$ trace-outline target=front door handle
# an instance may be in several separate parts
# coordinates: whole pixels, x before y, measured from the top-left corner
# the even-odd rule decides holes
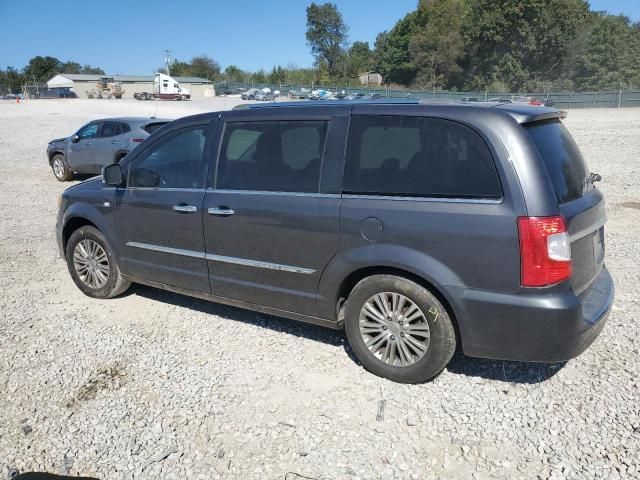
[[[219,207],[217,208],[210,208],[207,210],[209,214],[214,215],[223,216],[227,216],[234,215],[235,211],[234,210],[227,207]]]
[[[172,208],[174,211],[184,213],[193,213],[198,211],[196,210],[198,210],[196,206],[188,205],[174,205]]]

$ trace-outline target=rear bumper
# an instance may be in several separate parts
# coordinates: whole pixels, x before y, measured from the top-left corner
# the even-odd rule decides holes
[[[458,288],[449,290],[457,315],[463,350],[466,355],[485,358],[537,362],[556,362],[568,360],[581,354],[593,343],[603,328],[614,300],[614,283],[605,266],[587,289],[577,296],[571,290],[555,291],[534,290],[515,294],[507,294]]]

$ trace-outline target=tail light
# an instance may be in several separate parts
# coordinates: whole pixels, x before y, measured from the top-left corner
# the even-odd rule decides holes
[[[560,216],[550,217],[518,217],[518,227],[520,243],[521,265],[521,283],[523,287],[540,287],[559,283],[570,278],[572,273],[570,243],[564,218]]]
[[[144,141],[144,138],[132,138],[131,141],[136,143],[140,143]]]

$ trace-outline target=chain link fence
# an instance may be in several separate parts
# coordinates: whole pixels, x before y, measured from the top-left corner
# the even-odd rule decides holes
[[[406,89],[390,89],[382,87],[375,88],[339,86],[304,85],[230,83],[218,83],[214,85],[217,95],[234,95],[251,88],[278,90],[282,96],[289,96],[293,98],[306,98],[312,90],[324,90],[337,94],[370,94],[375,93],[387,98],[409,98],[433,101],[473,101],[508,100],[517,97],[532,97],[542,101],[551,100],[556,108],[607,108],[640,107],[640,89],[603,91],[593,92],[506,92],[472,91],[465,92],[457,91],[433,91]]]

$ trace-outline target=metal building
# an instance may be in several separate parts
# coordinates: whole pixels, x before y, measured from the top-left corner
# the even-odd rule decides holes
[[[124,91],[123,98],[133,98],[133,94],[137,92],[152,92],[154,84],[154,76],[107,75],[87,74],[69,74],[63,73],[55,76],[47,82],[48,89],[70,89],[78,98],[88,98],[87,92],[95,89],[99,79],[105,77],[111,78],[116,82],[120,82]],[[213,83],[209,80],[199,77],[172,77],[182,86],[190,90],[192,98],[210,97],[214,95],[214,90]]]

